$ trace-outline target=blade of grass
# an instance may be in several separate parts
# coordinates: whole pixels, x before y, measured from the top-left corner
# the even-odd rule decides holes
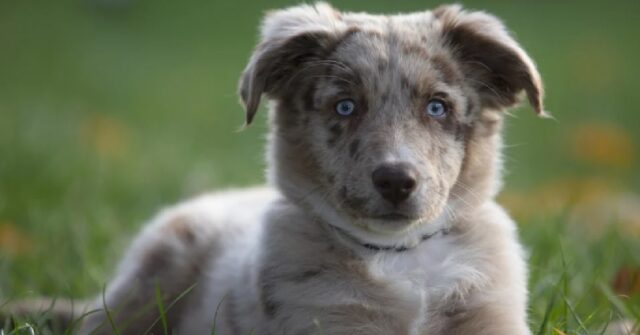
[[[100,309],[95,309],[84,313],[74,320],[65,332],[64,335],[72,335],[75,328],[79,322],[80,322],[86,317],[93,314],[97,313],[101,311]]]
[[[568,276],[568,268],[565,255],[564,248],[561,240],[559,247],[560,251],[563,270],[562,283],[562,293],[564,297],[568,296],[569,289],[568,284],[569,281]],[[568,301],[564,298],[563,311],[564,325],[563,329],[564,333],[568,333]]]
[[[116,335],[120,335],[120,333],[114,321],[110,311],[107,306],[106,301],[106,285],[104,285],[102,291],[102,300],[104,311],[113,331]]]
[[[20,332],[25,329],[28,330],[30,335],[36,335],[38,334],[37,329],[27,322],[23,325],[16,328],[11,332],[7,335],[11,335],[20,334],[17,332]]]
[[[600,335],[604,335],[610,324],[613,319],[614,316],[612,312],[609,313],[609,318],[605,325],[603,327],[599,334]]]
[[[37,325],[37,328],[43,328],[47,323],[48,320],[50,323],[51,328],[55,328],[56,326],[55,322],[59,321],[54,317],[50,317],[52,311],[57,303],[58,298],[57,296],[52,298],[47,309],[40,313],[40,315],[35,321]]]
[[[212,335],[215,335],[217,323],[217,319],[220,308],[223,303],[227,297],[228,293],[224,295],[218,304],[218,305],[214,314],[214,318],[212,328]]]
[[[159,284],[156,284],[155,292],[156,302],[158,308],[159,316],[161,320],[164,335],[168,335],[168,326],[164,305],[162,301],[163,300],[161,290]]]
[[[119,322],[121,328],[125,329],[129,327],[135,321],[140,319],[144,314],[149,312],[156,307],[155,301],[147,303],[140,307],[136,308],[136,312],[129,316],[125,319]],[[136,295],[132,293],[137,289],[141,289],[137,286],[133,284],[128,291],[127,295],[130,299],[121,302],[116,311],[118,311],[126,306],[130,302],[133,300]],[[161,320],[158,319],[152,324],[154,325]],[[150,328],[148,332],[152,329]]]
[[[592,320],[596,318],[596,316],[602,312],[602,310],[601,308],[597,308],[595,311],[590,314],[585,318],[583,318],[583,322],[586,324],[590,323]]]
[[[551,299],[547,305],[543,319],[540,325],[540,327],[536,335],[542,335],[546,332],[552,310],[555,305],[558,296],[557,294],[560,285],[562,281],[562,275],[561,277],[558,281],[554,286],[554,290]]]
[[[197,282],[186,289],[167,306],[166,311],[167,312],[169,312],[174,306],[177,303],[181,300],[197,286]],[[153,328],[157,323],[161,321],[159,315],[159,317],[154,320],[154,321],[149,327],[143,334],[143,335],[147,335]]]
[[[568,306],[569,311],[573,317],[574,319],[578,324],[580,328],[588,334],[589,332],[587,328],[585,326],[580,318],[577,314],[574,308],[569,301],[565,295],[563,298],[565,301],[565,305]]]
[[[55,306],[57,302],[58,297],[56,296],[57,297],[53,297],[46,310],[44,310],[42,314],[46,315],[50,313],[52,313],[51,312]]]

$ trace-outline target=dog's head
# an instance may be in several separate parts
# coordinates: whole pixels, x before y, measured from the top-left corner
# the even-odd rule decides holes
[[[269,176],[289,199],[314,211],[318,216],[366,241],[392,243],[407,243],[423,232],[439,229],[447,215],[479,204],[494,196],[499,182],[500,128],[503,110],[515,104],[523,91],[537,114],[543,115],[541,81],[532,61],[509,35],[499,20],[483,12],[465,12],[458,6],[445,6],[435,10],[405,15],[384,16],[339,12],[323,3],[312,6],[305,5],[268,13],[262,28],[262,37],[241,79],[240,94],[246,109],[247,124],[251,123],[263,93],[270,101]]]

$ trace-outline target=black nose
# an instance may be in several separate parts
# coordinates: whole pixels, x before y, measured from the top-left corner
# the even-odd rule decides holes
[[[395,205],[396,205],[407,199],[415,189],[417,185],[417,173],[412,165],[405,163],[395,163],[391,164],[385,164],[375,169],[372,175],[372,180],[377,190],[382,196],[384,198]]]

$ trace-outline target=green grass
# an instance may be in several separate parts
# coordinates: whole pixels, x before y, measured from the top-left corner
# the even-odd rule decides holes
[[[6,1],[0,3],[0,306],[6,299],[42,295],[80,298],[97,295],[135,232],[158,208],[208,190],[259,183],[263,180],[264,112],[246,132],[236,132],[244,118],[235,93],[237,80],[256,40],[258,23],[264,10],[284,6],[292,2],[157,1],[97,0],[69,1]],[[553,328],[569,333],[596,334],[607,322],[621,318],[640,320],[639,292],[624,297],[613,289],[612,280],[621,267],[640,268],[639,227],[630,228],[616,217],[603,216],[596,229],[579,214],[588,204],[552,198],[567,206],[540,205],[539,200],[565,180],[580,184],[596,179],[605,185],[614,202],[617,196],[637,196],[640,185],[638,174],[640,107],[640,65],[640,45],[636,41],[640,25],[640,2],[631,0],[603,4],[594,1],[564,2],[485,1],[467,4],[500,15],[537,62],[547,87],[546,105],[559,122],[538,120],[529,109],[515,110],[507,125],[507,167],[505,201],[515,194],[524,196],[530,208],[542,207],[532,215],[511,207],[520,225],[522,238],[530,254],[532,328],[549,335]],[[624,161],[586,160],[574,152],[594,144],[576,139],[576,129],[585,124],[610,127],[632,146],[621,152]],[[362,2],[351,0],[335,4],[340,8],[381,12],[410,11],[433,7],[436,3],[413,0],[393,3],[380,0]],[[581,197],[581,187],[559,192],[564,197]]]

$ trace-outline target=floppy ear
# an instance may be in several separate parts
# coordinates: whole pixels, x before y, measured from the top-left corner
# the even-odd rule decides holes
[[[484,107],[500,109],[512,106],[517,102],[519,93],[525,92],[529,102],[539,116],[546,116],[543,109],[543,89],[540,76],[533,62],[520,46],[509,34],[500,20],[493,16],[482,12],[465,12],[457,5],[440,7],[432,12],[441,25],[442,37],[447,45],[451,48],[460,65],[465,76],[479,93]]]
[[[313,6],[303,5],[268,13],[263,23],[261,33],[261,41],[256,48],[240,80],[239,87],[239,94],[246,111],[246,125],[251,123],[259,106],[260,100],[263,93],[272,98],[277,96],[293,84],[291,79],[307,62],[325,57],[337,39],[338,32],[344,28],[339,13],[327,4],[320,3]]]

